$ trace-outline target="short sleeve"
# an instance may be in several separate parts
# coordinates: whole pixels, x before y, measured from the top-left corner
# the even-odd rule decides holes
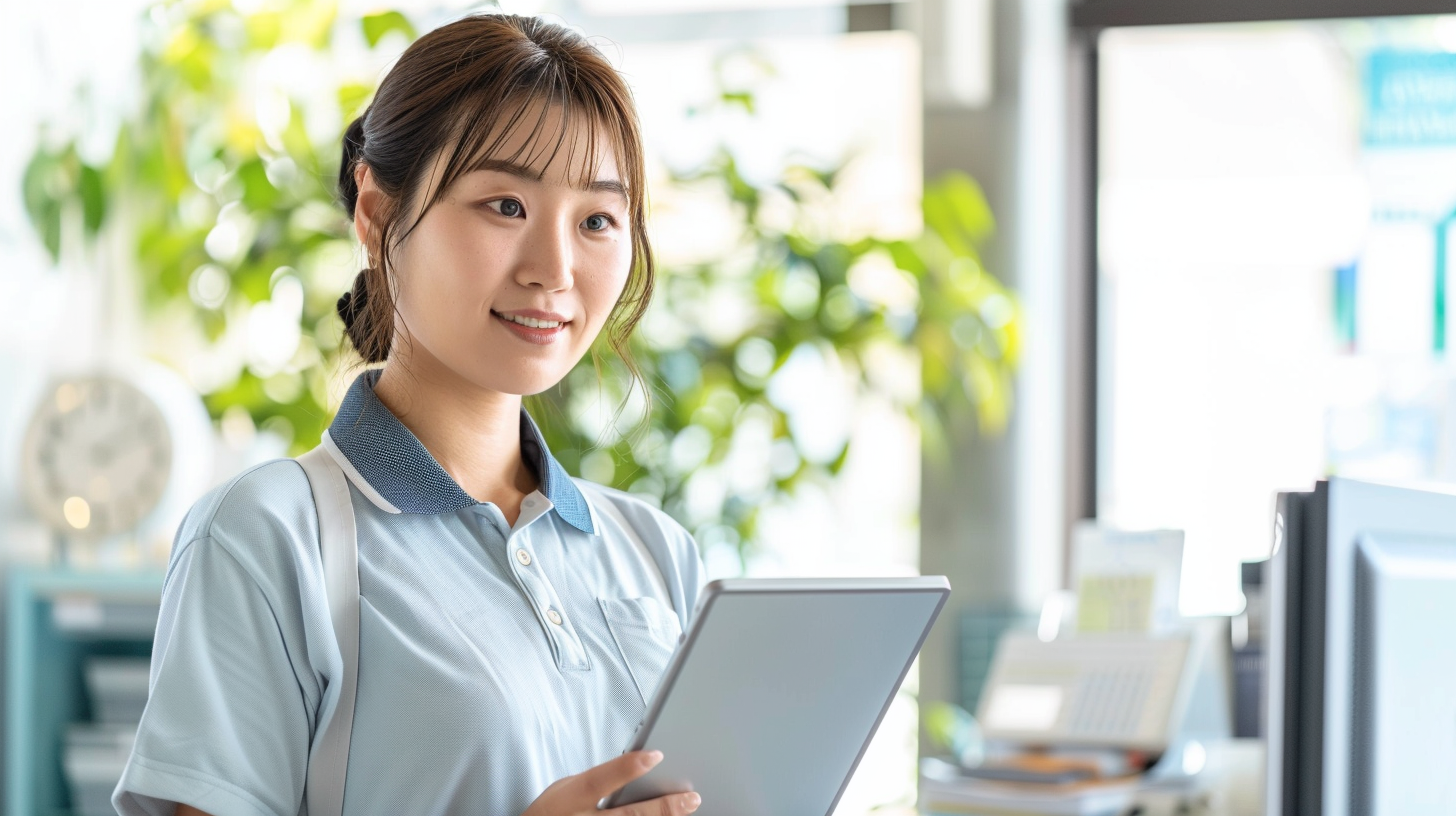
[[[691,624],[691,616],[695,612],[703,587],[706,582],[706,571],[697,542],[683,526],[665,513],[656,511],[664,526],[665,538],[677,564],[684,595],[683,606],[683,620],[684,632]]]
[[[122,816],[170,816],[180,802],[215,816],[294,816],[300,812],[310,744],[323,684],[308,655],[307,621],[298,576],[311,568],[299,556],[303,509],[287,512],[288,502],[258,503],[269,492],[295,487],[252,471],[253,485],[237,489],[206,511],[205,524],[193,524],[198,507],[184,523],[167,572],[151,661],[149,694],[132,753],[111,801]],[[206,533],[189,541],[181,536]]]

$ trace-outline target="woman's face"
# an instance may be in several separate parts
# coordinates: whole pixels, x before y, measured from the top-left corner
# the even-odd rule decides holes
[[[561,126],[559,110],[548,110],[535,145],[530,134],[540,108],[528,109],[514,133],[508,133],[494,155],[519,158],[519,165],[502,160],[488,161],[458,177],[393,254],[398,287],[395,343],[390,355],[409,355],[411,368],[440,366],[483,389],[518,395],[538,394],[560,381],[585,354],[604,325],[628,279],[632,250],[628,204],[613,150],[606,139],[598,139],[595,178],[582,183],[588,160],[586,122],[577,121],[565,134],[552,158]],[[429,170],[417,200],[427,202],[446,160],[447,148]],[[360,218],[361,240],[368,231]]]

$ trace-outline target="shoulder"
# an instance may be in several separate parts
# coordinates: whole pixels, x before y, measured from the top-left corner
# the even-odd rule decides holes
[[[197,500],[187,514],[179,531],[179,544],[241,527],[267,526],[280,521],[296,522],[299,516],[315,512],[310,487],[302,468],[296,460],[281,458],[271,460],[252,466],[210,490]]]
[[[706,573],[697,544],[690,533],[674,518],[653,504],[640,497],[578,478],[573,480],[592,506],[599,533],[609,539],[634,541],[646,548],[656,562],[667,584],[666,589],[679,616],[680,626],[687,628],[704,584]]]
[[[222,550],[261,582],[281,571],[296,573],[317,549],[318,526],[316,510],[307,478],[297,460],[282,458],[267,461],[249,468],[210,490],[195,502],[178,529],[172,560],[184,550],[197,547]]]
[[[638,536],[649,536],[670,542],[676,546],[683,544],[692,545],[692,537],[676,519],[653,504],[636,495],[580,478],[572,478],[595,511],[594,515],[599,525],[616,526],[626,522]]]

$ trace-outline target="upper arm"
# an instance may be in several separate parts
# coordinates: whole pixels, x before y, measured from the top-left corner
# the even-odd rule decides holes
[[[175,547],[168,572],[153,648],[148,701],[139,724],[134,747],[112,801],[123,816],[168,816],[176,803],[185,803],[176,813],[202,812],[214,816],[277,816],[299,812],[314,724],[323,703],[325,679],[334,669],[327,649],[333,647],[326,603],[317,584],[316,561],[298,560],[307,545],[302,521],[275,507],[262,510],[255,495],[233,507],[224,506],[202,536]]]

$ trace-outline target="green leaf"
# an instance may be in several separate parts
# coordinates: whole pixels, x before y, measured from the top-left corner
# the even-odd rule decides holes
[[[724,91],[721,95],[722,101],[730,105],[736,105],[742,107],[745,111],[751,115],[756,112],[754,95],[750,92],[742,91]]]
[[[277,203],[279,196],[278,191],[267,178],[265,168],[261,159],[253,158],[240,166],[237,171],[237,177],[243,188],[242,202],[247,209],[253,211],[271,210]]]
[[[932,199],[943,208],[943,212],[947,219],[946,228],[956,230],[978,245],[994,232],[995,224],[990,207],[979,185],[968,175],[958,172],[950,172],[939,178],[927,193],[927,200]]]
[[[101,171],[88,165],[81,164],[78,182],[78,191],[81,198],[84,230],[88,237],[96,235],[103,223],[106,212],[106,192]]]
[[[834,459],[828,463],[827,468],[831,474],[836,475],[840,473],[848,459],[851,450],[851,446],[847,439]]]
[[[281,13],[276,10],[261,10],[246,16],[245,27],[247,33],[248,47],[252,50],[265,52],[275,47],[281,38],[283,22]]]
[[[59,260],[61,232],[62,207],[52,191],[53,183],[59,170],[57,155],[39,149],[27,164],[22,180],[22,195],[27,215],[53,262]]]
[[[349,123],[363,112],[373,92],[370,87],[361,83],[351,82],[346,82],[339,87],[337,94],[340,112],[345,123]]]
[[[403,14],[397,11],[387,11],[364,16],[361,21],[362,29],[367,42],[371,48],[376,47],[382,38],[390,32],[395,31],[402,33],[407,40],[412,41],[418,38],[418,34],[415,28]]]
[[[893,241],[886,244],[884,248],[888,251],[894,264],[900,269],[910,273],[918,278],[923,277],[927,270],[927,266],[923,258],[917,253],[912,245],[905,241]]]
[[[963,256],[974,254],[974,249],[962,234],[958,226],[958,218],[951,203],[943,194],[927,194],[921,204],[926,228],[938,237],[954,255]]]

